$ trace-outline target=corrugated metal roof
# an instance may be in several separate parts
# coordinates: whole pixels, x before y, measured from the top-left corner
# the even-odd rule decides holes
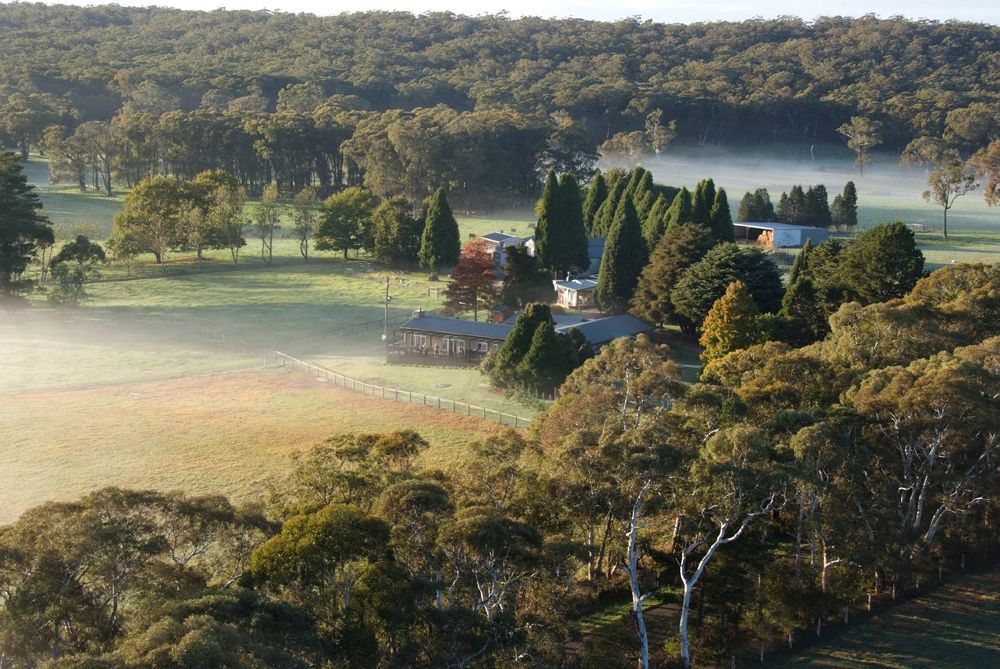
[[[583,335],[594,345],[600,345],[621,337],[629,337],[652,330],[653,326],[629,314],[623,314],[586,322],[575,326],[566,326],[562,328],[556,328],[562,331],[567,331],[573,327],[578,327]]]
[[[499,243],[520,242],[524,241],[523,238],[500,232],[492,232],[480,236],[480,238]]]
[[[590,320],[580,316],[557,314],[553,316],[558,332],[567,332],[576,326],[592,344],[600,345],[621,337],[629,337],[654,329],[651,325],[630,315],[625,314]],[[410,319],[398,329],[503,340],[509,334],[513,326],[512,322],[516,317],[502,324],[469,321],[437,316],[424,316]]]
[[[597,284],[597,280],[593,279],[575,279],[573,280],[558,280],[553,282],[557,287],[577,291],[595,288]]]
[[[426,315],[411,319],[398,328],[402,330],[411,330],[494,339],[505,339],[511,329],[511,325],[485,322],[477,322],[444,317]]]
[[[744,227],[753,229],[768,230],[805,230],[809,231],[818,230],[827,231],[823,228],[816,228],[818,227],[772,222],[735,222],[733,227]]]

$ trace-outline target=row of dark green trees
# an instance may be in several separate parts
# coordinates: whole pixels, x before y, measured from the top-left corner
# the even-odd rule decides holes
[[[987,563],[997,557],[1000,431],[1000,269],[995,265],[960,264],[938,269],[886,301],[846,302],[829,317],[826,337],[803,348],[774,341],[737,350],[709,363],[699,383],[684,383],[668,349],[644,339],[615,341],[569,375],[556,402],[524,433],[510,431],[468,444],[452,467],[442,470],[419,465],[426,441],[412,432],[337,435],[302,454],[256,503],[240,507],[222,498],[104,488],[75,501],[41,504],[0,529],[0,659],[10,669],[151,669],[163,667],[529,667],[699,665],[748,661],[803,636],[813,637],[867,605]],[[574,621],[608,602],[628,601],[630,591],[636,600],[655,591],[681,616],[649,616],[644,637],[631,625],[602,634],[583,634]]]

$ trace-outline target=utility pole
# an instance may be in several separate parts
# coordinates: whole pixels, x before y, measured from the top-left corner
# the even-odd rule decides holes
[[[385,281],[384,312],[382,340],[388,348],[388,307],[392,297],[389,295],[390,281],[390,277],[386,276]]]

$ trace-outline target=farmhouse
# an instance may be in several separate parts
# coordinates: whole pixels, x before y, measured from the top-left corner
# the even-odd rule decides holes
[[[477,366],[489,351],[497,350],[509,334],[516,320],[516,315],[501,323],[477,322],[433,315],[417,310],[411,319],[398,328],[397,341],[387,348],[387,362],[455,366]],[[652,326],[628,314],[592,319],[576,316],[558,314],[553,316],[556,331],[565,333],[576,327],[596,349],[620,337],[631,337],[651,330]]]
[[[754,241],[768,248],[797,248],[803,246],[808,239],[815,245],[829,238],[829,233],[826,229],[792,224],[764,222],[736,222],[734,228],[736,241]]]
[[[507,248],[513,246],[520,246],[525,244],[526,240],[523,238],[508,234],[501,231],[477,236],[476,239],[482,241],[486,249],[493,257],[495,270],[502,271],[505,260],[505,253]]]
[[[554,280],[553,285],[556,292],[556,304],[568,308],[587,308],[595,305],[595,300],[597,280],[593,278],[575,279],[568,279],[564,280]]]

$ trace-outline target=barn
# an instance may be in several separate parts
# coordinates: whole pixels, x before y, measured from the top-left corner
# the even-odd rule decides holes
[[[800,248],[808,240],[815,245],[829,238],[829,233],[826,229],[800,225],[782,223],[762,222],[738,222],[733,224],[736,242],[754,242],[769,248]]]

